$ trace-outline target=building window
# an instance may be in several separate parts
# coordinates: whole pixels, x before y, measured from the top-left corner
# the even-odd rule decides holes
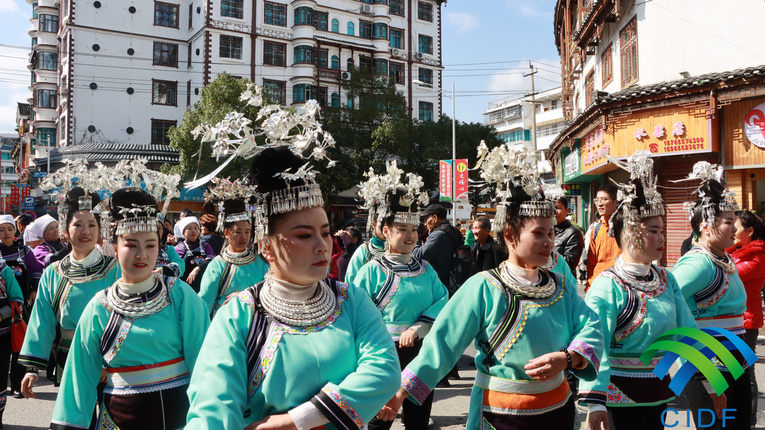
[[[190,42],[188,46],[187,44],[187,68],[191,68],[192,54],[192,45]]]
[[[188,80],[187,83],[186,92],[187,90],[186,97],[186,105],[188,108],[191,104],[191,80]]]
[[[558,108],[559,100],[555,99],[551,101],[551,109],[554,110]]]
[[[389,32],[390,34],[390,48],[403,49],[404,45],[404,30],[391,28]]]
[[[39,38],[35,37],[32,37],[31,40],[31,47],[34,47],[37,43],[37,39]]]
[[[418,80],[426,84],[432,85],[433,83],[433,70],[431,69],[426,68],[422,67],[418,67]]]
[[[320,106],[327,106],[327,87],[319,87],[316,91],[316,99],[318,102]]]
[[[243,18],[243,0],[221,0],[221,16],[226,17],[241,19]]]
[[[294,10],[294,25],[312,25],[312,9],[308,7],[299,7]]]
[[[267,65],[286,67],[286,44],[264,41],[264,56],[263,63]]]
[[[32,2],[33,13],[33,17],[34,19],[38,18],[37,8],[38,4],[37,2],[33,3]]]
[[[393,80],[397,84],[405,84],[404,64],[394,62],[390,62],[389,67],[389,74]]]
[[[193,3],[191,3],[190,5],[189,3],[188,16],[189,14],[188,21],[188,28],[191,29],[192,29],[193,25]]]
[[[152,104],[168,105],[173,106],[177,106],[177,82],[156,80],[152,80],[153,87],[152,96]]]
[[[325,12],[320,12],[314,11],[312,15],[312,24],[317,30],[326,31],[328,30],[328,14]]]
[[[419,1],[418,4],[418,19],[424,21],[433,22],[433,5],[427,2]]]
[[[331,31],[334,33],[339,33],[339,20],[335,18],[336,19],[332,19],[331,24]]]
[[[265,1],[264,5],[265,23],[267,24],[284,27],[287,27],[287,6],[283,4],[269,2]]]
[[[355,26],[353,22],[348,22],[347,27],[347,34],[353,36],[355,35]]]
[[[297,84],[293,86],[293,103],[303,103],[309,100],[316,99],[316,87],[306,84]]]
[[[362,55],[359,58],[360,63],[359,64],[359,69],[360,69],[369,73],[372,73],[373,69],[373,62],[371,57]]]
[[[56,90],[44,89],[37,89],[37,100],[36,107],[47,108],[57,108],[57,94]]]
[[[388,60],[384,59],[374,59],[374,63],[375,73],[379,75],[387,76],[388,74]]]
[[[637,34],[637,26],[636,17],[632,17],[634,18],[621,30],[619,35],[621,56],[621,75],[622,87],[626,87],[638,81],[638,57]]]
[[[349,71],[349,72],[353,70],[354,66],[354,62],[352,58],[348,58],[347,63],[346,70]]]
[[[388,28],[387,24],[383,23],[374,23],[373,26],[373,38],[376,39],[381,39],[385,40],[388,39]]]
[[[37,144],[48,146],[56,146],[56,128],[37,128]]]
[[[422,121],[433,121],[433,103],[421,101],[419,101],[419,113],[418,118]]]
[[[340,69],[339,62],[339,58],[337,55],[333,55],[331,58],[331,69],[338,70]]]
[[[393,15],[404,16],[405,16],[405,13],[404,0],[390,0],[389,3],[389,13]]]
[[[264,80],[263,83],[263,89],[268,98],[270,103],[276,103],[282,105],[286,105],[286,86],[284,82]]]
[[[331,96],[331,107],[338,108],[340,105],[340,97],[338,93],[332,93]]]
[[[433,54],[433,38],[430,36],[422,35],[418,35],[418,42],[419,40],[418,48],[418,52],[423,53],[429,54]]]
[[[219,52],[219,56],[223,58],[242,59],[242,52],[243,38],[234,36],[224,35],[220,35]]]
[[[601,56],[601,63],[602,85],[603,90],[613,79],[613,62],[612,45],[609,45]]]
[[[312,64],[312,58],[313,48],[310,46],[295,46],[294,49],[294,58],[293,60],[294,64]]]
[[[313,48],[312,58],[312,62],[319,67],[323,69],[328,69],[328,50],[326,49],[318,50]],[[317,63],[318,60],[318,65]]]
[[[57,33],[58,29],[58,25],[59,19],[57,15],[40,14],[38,18],[39,25],[38,29],[42,32],[48,32]]]
[[[151,144],[169,144],[170,142],[168,134],[169,130],[177,124],[177,121],[171,120],[158,120],[152,119],[151,134]]]
[[[57,70],[57,52],[37,51],[35,54],[37,58],[37,69],[47,70],[51,70],[53,71]]]
[[[179,28],[179,5],[160,2],[155,2],[154,7],[154,25],[175,28]]]
[[[594,87],[594,68],[586,75],[584,83],[585,99],[585,108],[591,105],[593,101],[593,96],[595,88]]]
[[[159,42],[154,42],[153,47],[153,65],[172,67],[177,67],[178,61],[178,45],[174,44]]]
[[[367,39],[372,39],[373,37],[373,26],[372,22],[364,21],[360,21],[359,32],[359,37]]]

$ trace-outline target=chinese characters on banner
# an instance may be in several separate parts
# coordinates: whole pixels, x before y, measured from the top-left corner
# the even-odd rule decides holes
[[[10,208],[11,206],[12,205],[19,206],[20,202],[20,197],[19,188],[18,184],[11,184],[11,192],[9,197],[8,195],[6,203]]]
[[[452,160],[440,160],[439,165],[439,181],[440,201],[452,201],[452,180],[453,176],[452,171]],[[459,159],[455,160],[456,166],[455,193],[457,196],[457,200],[466,199],[468,196],[468,164],[467,159]]]

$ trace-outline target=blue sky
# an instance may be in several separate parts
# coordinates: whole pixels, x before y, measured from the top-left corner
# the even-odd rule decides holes
[[[541,68],[535,83],[538,91],[559,86],[559,59],[554,43],[552,23],[555,0],[450,0],[443,8],[443,36],[444,89],[450,92],[453,81],[456,86],[456,116],[459,121],[480,122],[489,102],[500,98],[524,95],[530,91],[530,79],[522,76],[529,71],[528,60],[532,61]],[[31,5],[22,0],[0,0],[0,13],[4,29],[0,34],[0,133],[11,133],[15,127],[16,102],[26,102],[31,95],[29,89],[30,75],[26,67],[30,38],[27,33],[30,27]],[[445,98],[442,104],[446,113],[451,114],[451,99]],[[19,50],[15,46],[26,47]]]

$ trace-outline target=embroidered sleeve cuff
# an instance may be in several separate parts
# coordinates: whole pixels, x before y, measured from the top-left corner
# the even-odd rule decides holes
[[[429,332],[432,326],[432,323],[427,323],[422,321],[418,321],[409,328],[414,330],[417,335],[419,339],[423,339]]]
[[[42,358],[28,355],[19,355],[18,363],[29,368],[39,369],[47,367],[47,359]]]
[[[289,411],[288,412],[298,430],[309,430],[313,428],[320,427],[327,423],[329,421],[310,400]]]
[[[408,369],[406,369],[402,372],[401,379],[401,387],[410,394],[409,399],[418,405],[422,405],[425,400],[432,390],[416,375]]]
[[[364,428],[367,424],[364,420],[341,394],[333,384],[327,384],[321,391],[312,398],[310,402],[322,413],[327,420],[337,428],[341,430],[356,430]]]
[[[598,391],[579,391],[578,398],[578,402],[590,405],[601,405],[605,406],[607,398],[607,393]]]
[[[580,355],[592,365],[595,370],[599,369],[600,360],[595,352],[594,348],[585,342],[579,340],[575,340],[568,346],[568,350],[576,352]]]

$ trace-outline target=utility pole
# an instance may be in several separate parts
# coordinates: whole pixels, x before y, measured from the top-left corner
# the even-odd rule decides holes
[[[532,115],[532,127],[531,131],[532,137],[532,144],[534,152],[536,153],[538,149],[537,148],[536,120],[536,107],[535,94],[534,75],[538,72],[534,70],[533,63],[529,62],[530,70],[529,74],[523,76],[530,76],[531,80],[531,93]]]

